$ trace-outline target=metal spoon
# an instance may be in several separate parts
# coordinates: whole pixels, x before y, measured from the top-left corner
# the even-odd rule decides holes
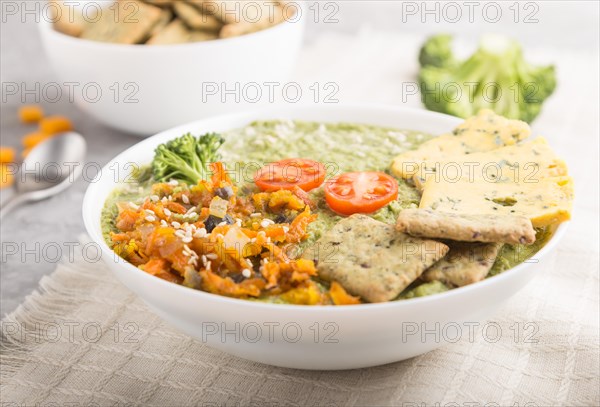
[[[22,163],[15,175],[15,185],[16,193],[0,206],[0,219],[16,207],[27,202],[45,199],[57,194],[68,188],[81,175],[86,151],[86,142],[80,134],[73,132],[65,132],[45,140],[33,148]]]

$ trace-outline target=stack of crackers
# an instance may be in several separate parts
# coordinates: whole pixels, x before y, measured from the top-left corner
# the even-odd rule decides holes
[[[51,0],[53,13],[54,29],[68,35],[90,40],[111,43],[160,45],[204,41],[238,36],[262,30],[294,17],[294,9],[287,2],[274,0],[262,1],[238,0],[234,1],[192,0],[120,0],[103,5],[102,9],[89,7],[79,10],[63,0]]]

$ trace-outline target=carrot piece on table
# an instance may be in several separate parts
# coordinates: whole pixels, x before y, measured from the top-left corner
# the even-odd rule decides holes
[[[0,189],[11,186],[13,184],[14,180],[14,175],[7,165],[3,164],[0,164]]]
[[[30,149],[32,148],[41,142],[52,136],[51,134],[42,133],[38,132],[34,132],[28,134],[23,137],[22,142],[23,145],[25,149]]]
[[[25,105],[20,108],[18,112],[20,120],[24,123],[36,123],[40,121],[43,117],[43,111],[41,107],[37,105]]]
[[[16,153],[14,148],[8,147],[1,147],[0,145],[0,163],[10,163],[15,161],[15,159]]]
[[[73,129],[71,121],[67,118],[63,116],[49,116],[41,120],[39,124],[39,129],[41,133],[52,134],[61,133],[59,132],[69,131]]]

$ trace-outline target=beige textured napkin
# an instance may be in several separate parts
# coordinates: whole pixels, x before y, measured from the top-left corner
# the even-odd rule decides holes
[[[165,325],[111,275],[103,264],[86,262],[81,258],[59,265],[55,272],[42,280],[40,290],[30,296],[22,306],[2,321],[1,384],[2,401],[8,406],[66,404],[111,406],[119,405],[162,406],[219,405],[328,406],[387,405],[419,406],[426,404],[478,403],[465,405],[536,406],[599,406],[598,295],[597,258],[559,251],[556,261],[522,291],[490,322],[496,324],[502,335],[490,332],[488,340],[478,331],[471,342],[466,335],[460,342],[411,360],[369,369],[333,372],[304,371],[271,367],[236,358],[211,349]]]

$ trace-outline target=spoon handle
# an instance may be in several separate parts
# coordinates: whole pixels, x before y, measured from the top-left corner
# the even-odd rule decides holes
[[[0,219],[3,219],[6,214],[7,214],[15,208],[28,200],[27,194],[16,194],[9,198],[1,205],[0,210]]]

